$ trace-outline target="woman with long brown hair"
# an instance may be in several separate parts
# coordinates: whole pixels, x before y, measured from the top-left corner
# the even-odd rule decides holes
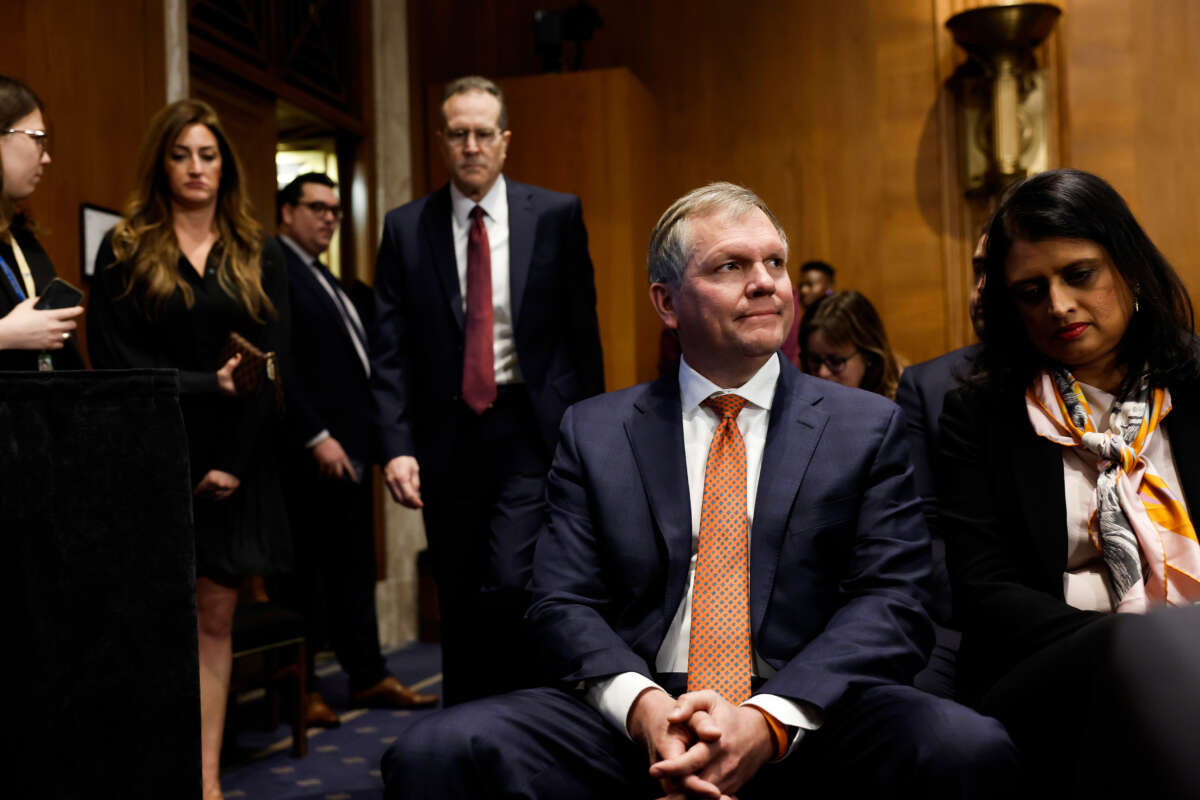
[[[54,268],[36,236],[32,220],[20,205],[34,192],[46,166],[51,163],[43,105],[38,97],[20,81],[0,74],[0,370],[84,369],[83,362],[72,337],[76,319],[84,312],[81,306],[55,310],[34,309],[38,296],[55,276]]]
[[[892,350],[881,318],[869,300],[857,291],[847,290],[820,298],[807,309],[801,323],[798,336],[802,353],[802,366],[807,373],[854,388],[861,388],[894,400],[901,369],[899,360]]]
[[[245,576],[275,572],[291,558],[275,458],[273,398],[270,392],[239,394],[232,375],[239,357],[224,360],[221,354],[232,331],[241,335],[264,351],[282,352],[287,339],[287,288],[283,255],[252,218],[240,164],[212,108],[199,100],[182,100],[167,106],[154,117],[140,151],[137,186],[122,219],[100,248],[88,325],[91,356],[97,368],[165,367],[179,369],[182,408],[188,433],[194,495],[204,798],[220,798],[219,756],[231,667],[231,632],[238,585]]]

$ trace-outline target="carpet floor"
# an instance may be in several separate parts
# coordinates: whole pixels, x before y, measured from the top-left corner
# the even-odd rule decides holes
[[[226,800],[380,800],[383,788],[379,765],[383,752],[416,720],[436,709],[413,711],[399,710],[347,709],[347,679],[334,659],[319,659],[316,668],[316,687],[341,719],[341,727],[334,729],[309,728],[309,755],[300,759],[290,758],[291,730],[286,722],[273,732],[242,730],[234,733],[223,754],[221,782]],[[414,643],[386,654],[389,669],[400,681],[411,688],[435,693],[440,691],[440,648],[434,644]]]

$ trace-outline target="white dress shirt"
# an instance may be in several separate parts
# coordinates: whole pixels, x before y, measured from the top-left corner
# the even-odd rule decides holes
[[[1064,599],[1067,604],[1079,609],[1110,612],[1114,610],[1110,590],[1110,576],[1100,551],[1095,545],[1089,531],[1089,522],[1096,509],[1095,490],[1099,475],[1096,455],[1080,447],[1063,447],[1063,462],[1067,533],[1067,561],[1063,579]],[[1165,481],[1172,494],[1186,507],[1187,501],[1182,489],[1166,428],[1160,424],[1145,446],[1141,455],[1151,466],[1151,470]],[[1080,387],[1088,403],[1093,426],[1098,433],[1108,432],[1110,411],[1114,401],[1114,395],[1079,381]]]
[[[326,292],[339,310],[353,346],[368,377],[370,376],[370,362],[363,343],[352,326],[357,325],[359,331],[366,331],[353,303],[341,288],[329,282],[321,270],[316,264],[317,258],[305,250],[294,240],[285,234],[279,234],[280,240],[294,252],[309,269],[317,282]],[[326,428],[305,442],[306,447],[311,448],[329,438],[331,434]]]
[[[488,192],[478,203],[465,196],[451,181],[450,187],[452,206],[452,227],[459,284],[464,313],[466,309],[467,287],[467,255],[472,209],[478,204],[484,211],[484,226],[488,236],[492,285],[493,323],[493,347],[495,378],[497,385],[522,382],[516,352],[513,325],[510,285],[509,215],[505,178],[501,174]]]
[[[757,488],[765,446],[770,411],[780,370],[778,356],[769,359],[749,381],[735,389],[721,389],[681,360],[679,374],[685,462],[690,496],[692,543],[686,590],[656,657],[655,671],[685,673],[688,669],[692,593],[698,553],[699,529],[707,455],[719,421],[716,412],[700,404],[712,394],[734,393],[748,401],[736,420],[745,445],[747,485],[747,511],[752,527]],[[628,734],[626,723],[632,705],[644,690],[659,685],[639,673],[628,672],[592,682],[587,691],[587,698],[614,726]],[[815,730],[820,724],[820,713],[816,708],[775,695],[755,694],[744,702],[767,712],[794,732],[791,748],[795,748],[805,730]],[[754,652],[755,674],[767,679],[776,671]]]

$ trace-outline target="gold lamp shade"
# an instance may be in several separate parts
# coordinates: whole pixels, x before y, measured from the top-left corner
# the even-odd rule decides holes
[[[1011,5],[986,6],[961,12],[953,16],[946,22],[946,26],[958,44],[974,56],[989,60],[991,55],[1002,50],[1027,51],[1037,47],[1051,32],[1062,11],[1051,3],[1020,3]]]
[[[1031,53],[1051,32],[1061,13],[1058,7],[1049,3],[1017,3],[976,8],[953,15],[945,24],[956,42],[983,66],[992,83],[992,181],[1000,186],[1025,176],[1025,170],[1020,164],[1022,131],[1019,114],[1021,75],[1033,62]]]

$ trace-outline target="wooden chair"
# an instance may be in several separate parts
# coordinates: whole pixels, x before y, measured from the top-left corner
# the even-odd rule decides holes
[[[238,606],[235,614],[233,633],[233,657],[236,668],[238,660],[259,654],[263,656],[262,685],[266,692],[271,730],[279,726],[281,701],[279,684],[290,683],[293,689],[291,704],[291,724],[293,732],[291,755],[299,759],[307,754],[307,722],[305,715],[307,700],[307,682],[305,626],[303,618],[297,613],[272,602],[255,602]]]

